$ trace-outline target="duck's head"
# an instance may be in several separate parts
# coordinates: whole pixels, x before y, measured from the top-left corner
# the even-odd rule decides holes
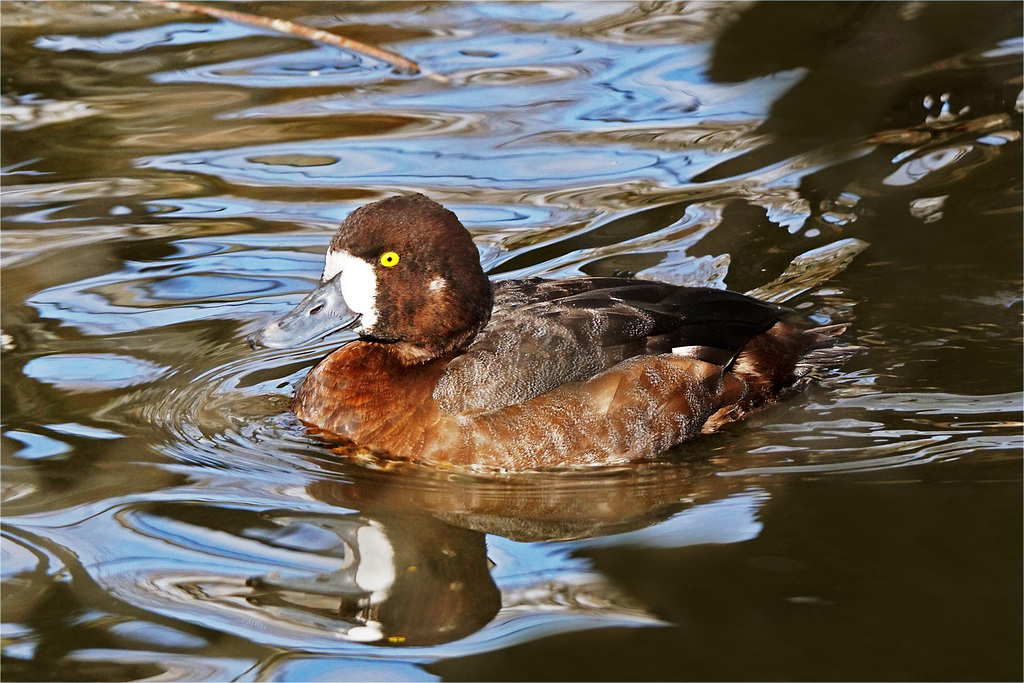
[[[328,247],[321,283],[293,311],[247,338],[251,346],[282,348],[297,346],[344,328],[354,327],[362,337],[395,344],[402,358],[412,361],[429,360],[465,346],[488,321],[491,308],[491,286],[480,265],[479,254],[469,234],[453,213],[421,194],[385,199],[357,209],[344,221]]]

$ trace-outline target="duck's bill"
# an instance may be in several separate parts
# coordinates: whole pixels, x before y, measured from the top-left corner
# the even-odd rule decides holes
[[[299,303],[297,307],[286,315],[247,337],[250,347],[285,348],[294,347],[320,338],[353,325],[358,318],[358,314],[351,311],[346,304],[336,283],[333,281],[322,284]]]

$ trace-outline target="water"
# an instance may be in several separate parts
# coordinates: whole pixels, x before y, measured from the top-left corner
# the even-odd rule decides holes
[[[3,678],[11,680],[990,679],[1022,678],[1021,296],[1021,12],[1019,4],[889,3],[866,5],[555,3],[261,3],[243,7],[395,49],[450,82],[394,73],[387,65],[288,36],[136,3],[3,3],[2,458]],[[341,461],[299,426],[286,408],[293,386],[338,340],[297,352],[250,351],[243,337],[293,305],[319,276],[323,252],[337,223],[360,204],[405,191],[423,191],[455,211],[472,232],[492,277],[622,275],[723,286],[788,303],[805,325],[851,322],[847,339],[865,350],[803,394],[648,465],[573,476],[488,479],[420,471],[397,473]],[[385,583],[389,557],[399,569],[388,597],[372,593]]]

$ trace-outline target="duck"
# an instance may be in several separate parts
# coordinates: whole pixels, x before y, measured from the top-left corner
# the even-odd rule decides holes
[[[801,388],[822,371],[841,366],[856,348],[836,345],[846,324],[803,329],[785,319],[789,309],[732,291],[621,277],[488,279],[471,235],[453,212],[420,193],[387,198],[359,207],[344,220],[328,245],[321,281],[293,310],[246,337],[251,348],[296,348],[345,329],[356,333],[313,367],[297,387],[290,409],[305,426],[332,443],[358,447],[388,459],[438,467],[514,472],[617,465],[654,459],[682,442],[709,433],[778,401],[784,394]]]

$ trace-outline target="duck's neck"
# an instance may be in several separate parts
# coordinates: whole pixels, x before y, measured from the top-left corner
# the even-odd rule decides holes
[[[493,295],[491,285],[481,270],[478,278],[467,279],[459,289],[450,284],[410,309],[402,318],[381,330],[388,339],[373,339],[368,341],[384,342],[382,351],[389,359],[409,365],[422,363],[443,357],[450,357],[467,348],[490,320],[493,303]]]

